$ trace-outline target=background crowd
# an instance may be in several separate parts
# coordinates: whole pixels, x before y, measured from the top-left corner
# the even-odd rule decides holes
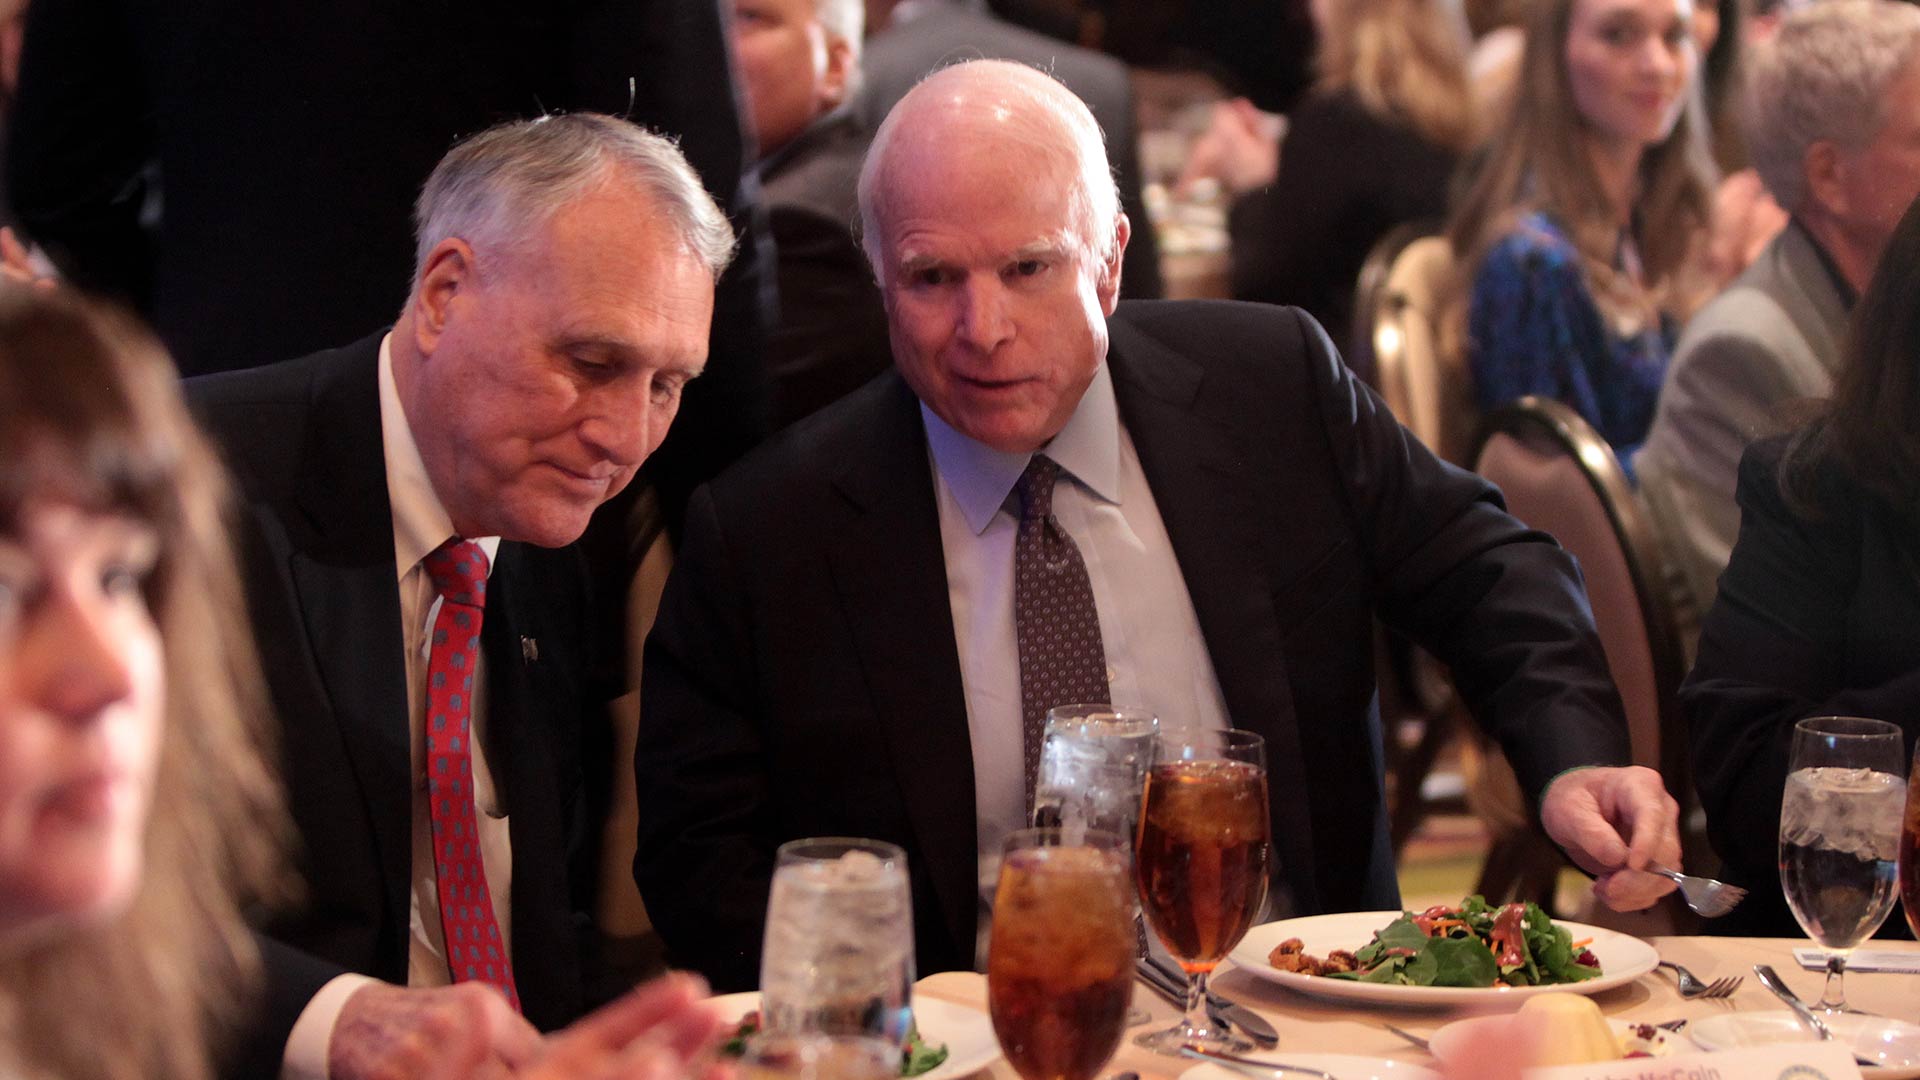
[[[988,855],[1023,817],[1048,669],[1205,725],[1258,729],[1272,749],[1276,914],[1395,906],[1391,705],[1408,683],[1404,641],[1430,651],[1505,759],[1524,814],[1622,910],[1661,898],[1649,861],[1710,869],[1756,893],[1725,930],[1797,935],[1771,881],[1790,728],[1805,715],[1879,716],[1920,737],[1920,385],[1914,354],[1920,247],[1920,9],[1898,1],[1340,0],[1203,6],[1084,0],[614,0],[559,7],[21,0],[0,7],[6,229],[0,247],[0,1077],[678,1076],[711,1069],[705,990],[753,986],[774,846],[797,835],[873,835],[909,850],[921,973],[972,966],[991,903]],[[1513,515],[1464,451],[1399,415],[1380,286],[1412,251],[1437,252],[1420,317],[1451,431],[1531,397],[1559,401],[1598,442],[1654,531],[1653,561],[1691,672],[1677,693],[1682,767],[1632,738],[1578,565]],[[1196,262],[1195,219],[1226,241]]]

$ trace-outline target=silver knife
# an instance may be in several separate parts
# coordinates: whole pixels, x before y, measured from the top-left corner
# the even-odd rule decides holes
[[[1770,965],[1755,964],[1753,970],[1760,982],[1777,997],[1790,1007],[1799,1019],[1810,1028],[1823,1041],[1838,1041],[1845,1044],[1846,1040],[1836,1040],[1832,1032],[1798,997],[1779,977]],[[1878,1066],[1879,1062],[1854,1052],[1853,1056],[1857,1064],[1864,1066]]]
[[[1242,1031],[1261,1046],[1270,1048],[1279,1045],[1278,1033],[1270,1023],[1251,1009],[1209,991],[1207,1003],[1211,1012],[1216,1012],[1233,1027]],[[1186,976],[1153,957],[1148,957],[1142,960],[1142,976],[1149,971],[1159,977],[1162,986],[1180,991],[1183,996],[1179,1003],[1183,1008]]]

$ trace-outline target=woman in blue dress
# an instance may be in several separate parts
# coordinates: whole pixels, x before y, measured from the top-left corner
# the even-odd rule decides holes
[[[1448,232],[1461,256],[1466,355],[1481,409],[1492,409],[1530,393],[1558,399],[1580,412],[1628,463],[1647,431],[1681,314],[1697,285],[1713,181],[1696,81],[1699,57],[1691,36],[1689,0],[1548,0],[1533,11],[1511,115],[1498,131]]]

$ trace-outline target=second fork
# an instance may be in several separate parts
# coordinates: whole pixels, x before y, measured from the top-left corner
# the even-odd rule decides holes
[[[1684,966],[1661,959],[1657,966],[1668,968],[1675,973],[1678,991],[1683,999],[1705,998],[1716,999],[1729,997],[1739,986],[1744,978],[1740,976],[1721,977],[1710,982],[1700,979]]]

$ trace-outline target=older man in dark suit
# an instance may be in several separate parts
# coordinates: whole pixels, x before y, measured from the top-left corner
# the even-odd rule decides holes
[[[453,149],[435,170],[420,198],[415,286],[393,327],[346,347],[278,365],[192,380],[188,393],[237,475],[247,508],[240,525],[251,614],[280,724],[291,808],[303,844],[306,902],[273,922],[273,936],[331,967],[409,987],[489,984],[541,1029],[555,1029],[624,987],[601,963],[592,917],[595,775],[605,773],[606,703],[617,691],[605,668],[621,648],[614,624],[598,622],[576,541],[596,508],[621,490],[665,435],[686,384],[703,368],[716,279],[732,254],[733,232],[673,145],[619,118],[577,113],[495,128]],[[309,995],[311,978],[291,995],[304,1010],[285,1045],[289,1065],[319,1057],[333,1075],[364,1075],[419,1010],[417,995],[346,976]]]
[[[1636,868],[1677,858],[1676,808],[1651,770],[1626,768],[1626,731],[1574,565],[1551,540],[1508,517],[1490,486],[1433,458],[1345,368],[1318,327],[1295,310],[1253,305],[1116,301],[1128,233],[1095,124],[1082,103],[1048,75],[1016,64],[980,60],[941,71],[907,96],[878,131],[859,186],[866,241],[888,308],[896,370],[767,445],[693,498],[687,538],[646,652],[638,774],[643,814],[636,875],[670,953],[728,987],[753,984],[775,846],[793,836],[867,835],[903,845],[913,878],[920,971],[972,966],[985,903],[981,871],[1024,818],[1037,719],[1067,691],[1047,673],[1071,670],[1118,700],[1148,704],[1170,725],[1250,728],[1266,738],[1280,891],[1294,912],[1393,907],[1398,900],[1388,839],[1371,655],[1374,612],[1449,662],[1466,698],[1506,747],[1548,827],[1616,906],[1643,906],[1672,887]]]

